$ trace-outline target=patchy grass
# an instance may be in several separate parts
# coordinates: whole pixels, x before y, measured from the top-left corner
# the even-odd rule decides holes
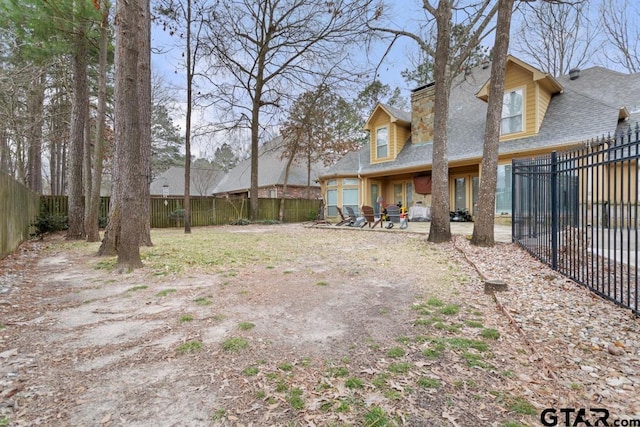
[[[128,289],[127,288],[127,292],[135,292],[135,291],[147,289],[149,287],[146,285],[140,285],[132,287]]]
[[[364,416],[362,425],[370,427],[385,427],[390,425],[390,421],[386,413],[382,408],[377,406],[372,406],[369,410]]]
[[[98,261],[94,266],[94,269],[99,270],[113,270],[117,265],[117,258],[110,258],[112,259],[107,259]]]
[[[233,337],[226,339],[222,344],[222,349],[228,352],[233,352],[237,353],[247,348],[249,343],[246,339],[239,337]]]
[[[316,283],[316,286],[323,287],[324,287],[328,286],[328,282],[324,281],[320,281]]]
[[[466,362],[468,367],[479,367],[485,369],[495,369],[495,367],[489,364],[484,361],[482,356],[478,354],[469,352],[464,352],[461,356]]]
[[[460,310],[460,306],[453,304],[447,304],[438,311],[442,314],[449,316],[456,315],[458,314]]]
[[[401,362],[397,363],[393,363],[388,366],[388,371],[394,373],[398,374],[399,373],[406,373],[410,370],[412,365],[410,363],[406,362]]]
[[[427,305],[433,307],[440,307],[444,306],[444,302],[441,300],[437,298],[429,298],[426,302]]]
[[[360,389],[364,387],[364,385],[363,381],[359,378],[353,377],[351,377],[345,380],[345,387],[352,389]]]
[[[465,320],[464,322],[465,326],[473,328],[483,328],[483,326],[482,322],[474,320]]]
[[[488,339],[496,340],[500,338],[500,333],[496,330],[492,328],[485,328],[480,332],[481,337]]]
[[[192,229],[192,235],[185,235],[181,229],[168,229],[153,233],[154,247],[141,247],[141,256],[147,267],[160,274],[182,274],[192,272],[208,272],[217,273],[227,277],[234,277],[239,269],[251,265],[276,265],[287,257],[301,243],[284,236],[273,234],[267,239],[256,233],[230,233],[222,227]]]
[[[283,371],[288,372],[293,370],[293,365],[290,363],[283,363],[279,365],[278,368],[279,369]]]
[[[394,347],[390,349],[386,352],[386,356],[393,358],[398,358],[403,357],[406,353],[404,349],[400,347]]]
[[[489,346],[485,341],[475,340],[467,338],[456,337],[447,339],[447,342],[452,348],[457,349],[466,350],[472,348],[477,350],[483,352],[487,351]]]
[[[176,293],[178,291],[175,289],[166,289],[161,291],[156,294],[157,297],[165,297],[170,294],[172,293]]]
[[[293,409],[297,410],[301,410],[305,407],[305,403],[302,390],[299,388],[294,388],[288,393],[287,400]]]
[[[245,368],[242,372],[242,374],[246,376],[254,376],[258,374],[259,373],[259,369],[257,367],[253,366]]]
[[[202,350],[203,346],[203,343],[199,341],[189,341],[182,344],[176,349],[179,354],[183,354],[194,353]]]
[[[424,377],[419,379],[418,380],[418,385],[423,388],[434,388],[436,389],[441,387],[442,385],[440,381],[434,378],[428,378]]]
[[[519,414],[524,415],[536,415],[537,411],[535,407],[524,398],[519,396],[514,396],[510,394],[502,392],[494,391],[489,392],[496,397],[497,402],[506,406],[509,411]]]
[[[332,377],[346,377],[349,373],[348,369],[345,367],[338,367],[336,368],[330,368],[329,371],[329,376]]]
[[[254,328],[255,326],[255,324],[250,322],[240,322],[238,325],[238,329],[246,331],[246,330],[250,330]]]
[[[209,299],[205,297],[199,297],[194,300],[194,303],[195,301],[196,305],[203,306],[211,305],[212,303],[213,302]]]
[[[180,317],[179,322],[181,323],[190,322],[194,320],[193,316],[191,314],[187,314]]]

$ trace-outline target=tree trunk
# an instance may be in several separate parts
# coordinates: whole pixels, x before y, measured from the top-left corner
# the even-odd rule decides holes
[[[254,100],[253,104],[254,104],[252,113],[251,134],[251,179],[249,199],[250,199],[250,220],[255,221],[258,217],[259,202],[258,199],[258,167],[259,133],[259,103]]]
[[[8,143],[8,134],[4,123],[0,123],[0,171],[4,172],[9,174],[10,170],[9,162],[10,158],[10,153]]]
[[[100,240],[99,225],[100,192],[102,181],[105,124],[106,110],[106,89],[107,69],[108,65],[107,61],[107,57],[109,45],[109,24],[108,20],[109,14],[108,1],[103,1],[101,6],[102,8],[102,17],[100,33],[99,67],[98,78],[98,102],[96,118],[96,128],[94,152],[94,164],[92,181],[92,185],[85,224],[88,242],[96,242]]]
[[[435,90],[434,113],[434,134],[433,138],[432,203],[431,211],[432,217],[428,241],[436,243],[451,241],[449,188],[448,173],[447,142],[447,132],[451,73],[449,65],[452,17],[451,4],[447,1],[440,0],[436,13],[437,35],[434,71]]]
[[[295,155],[293,151],[287,161],[285,172],[284,181],[283,185],[282,196],[280,200],[279,213],[279,221],[282,222],[284,221],[284,213],[285,199],[288,187],[288,183],[290,168],[293,162]]]
[[[140,239],[140,244],[146,246],[154,246],[151,239],[150,214],[150,186],[152,178],[151,167],[151,85],[150,50],[151,35],[150,34],[150,17],[149,2],[147,1],[142,4],[143,11],[142,12],[140,25],[141,31],[141,49],[138,59],[138,98],[141,106],[140,111],[140,138],[141,158],[144,183],[142,190],[143,194],[142,209],[142,216],[143,222]]]
[[[40,69],[39,76],[34,82],[29,94],[28,105],[29,122],[28,161],[28,187],[32,190],[38,193],[42,193],[42,148],[43,112],[45,92],[46,73]]]
[[[185,234],[191,233],[191,228],[190,219],[191,215],[190,196],[191,166],[191,126],[192,104],[192,91],[193,79],[191,51],[191,0],[187,0],[187,14],[186,19],[187,23],[186,36],[187,93],[187,107],[186,118],[185,141],[185,170],[184,207],[184,230]]]
[[[477,212],[471,243],[477,246],[494,246],[495,197],[497,178],[498,153],[506,68],[506,61],[508,50],[512,11],[514,0],[499,0],[499,4],[495,42],[494,46],[488,102],[481,174],[480,181]]]
[[[250,198],[250,220],[254,221],[258,219],[259,211],[259,168],[258,163],[259,157],[258,153],[259,149],[259,125],[260,111],[262,100],[262,92],[264,84],[264,69],[265,65],[264,51],[258,56],[257,74],[255,82],[255,87],[252,105],[251,132],[251,173]]]
[[[115,111],[115,133],[118,150],[116,162],[119,170],[119,189],[122,217],[120,223],[119,235],[117,239],[118,271],[125,272],[142,266],[140,254],[140,234],[143,222],[142,215],[142,207],[143,187],[146,182],[141,163],[140,128],[140,109],[151,107],[147,105],[141,105],[139,98],[138,83],[138,65],[139,55],[144,55],[149,46],[144,45],[145,34],[141,34],[141,19],[149,0],[117,1],[118,26],[117,31]]]
[[[85,124],[88,114],[87,54],[86,44],[87,42],[83,26],[79,25],[75,36],[73,61],[74,71],[74,80],[73,101],[71,121],[71,138],[69,152],[68,179],[68,227],[66,239],[71,240],[81,239],[85,238],[84,222],[83,167],[85,135]]]

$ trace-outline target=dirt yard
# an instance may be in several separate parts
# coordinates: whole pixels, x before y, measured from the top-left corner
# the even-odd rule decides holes
[[[428,244],[425,235],[379,231],[310,227],[290,225],[195,228],[190,236],[178,230],[153,231],[154,247],[142,249],[145,268],[126,274],[114,273],[115,258],[96,258],[97,244],[64,241],[61,235],[27,243],[0,263],[0,426],[503,426],[541,425],[541,412],[553,408],[562,422],[560,408],[594,408],[607,408],[612,419],[640,419],[640,322],[634,316],[550,271],[510,243],[487,249],[471,248],[464,236],[447,245]],[[495,296],[483,293],[483,276],[507,281],[510,290]]]

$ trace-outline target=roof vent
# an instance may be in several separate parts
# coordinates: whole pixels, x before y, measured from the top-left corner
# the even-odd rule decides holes
[[[579,78],[580,74],[580,69],[576,68],[572,68],[574,69],[569,70],[569,76],[570,80],[575,80]]]

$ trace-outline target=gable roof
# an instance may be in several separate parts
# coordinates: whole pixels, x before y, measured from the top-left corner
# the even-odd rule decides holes
[[[258,187],[266,187],[278,185],[284,185],[285,172],[287,160],[281,158],[284,150],[282,137],[277,137],[262,145],[259,150],[258,173]],[[237,166],[230,170],[214,189],[214,194],[243,192],[249,190],[251,186],[251,160],[247,159],[240,162]],[[293,186],[307,186],[307,163],[293,162],[290,168],[287,184]],[[311,186],[319,186],[316,181],[325,168],[320,161],[311,165]]]
[[[407,124],[411,124],[411,113],[403,111],[395,107],[382,103],[378,103],[370,115],[365,124],[364,129],[367,130],[371,129],[371,121],[375,115],[378,110],[384,111],[390,118],[390,122],[402,122]]]
[[[164,196],[165,184],[167,187],[167,195],[172,196],[183,196],[185,184],[185,167],[172,166],[153,180],[150,185],[150,194],[153,196]],[[190,196],[207,196],[213,194],[213,190],[218,183],[222,178],[222,172],[212,168],[206,168],[192,167],[190,175]]]
[[[593,67],[582,71],[577,79],[571,80],[568,75],[554,79],[563,90],[552,96],[538,134],[524,138],[499,142],[499,154],[515,154],[537,149],[568,146],[600,136],[614,133],[617,127],[622,126],[619,121],[622,106],[627,108],[628,118],[625,123],[633,123],[640,120],[640,73],[632,74],[619,73],[602,67]],[[449,162],[478,161],[482,156],[487,104],[476,96],[487,83],[490,77],[490,67],[477,66],[469,73],[456,78],[452,87],[449,108],[447,154]],[[433,146],[432,141],[414,141],[406,144],[395,159],[384,163],[360,163],[359,173],[373,175],[422,168],[427,170],[431,168]],[[359,159],[369,159],[370,144],[365,144],[360,150]],[[339,162],[327,172],[327,176],[337,175],[345,164]]]
[[[532,80],[539,83],[543,87],[550,93],[554,94],[562,92],[563,87],[552,75],[543,72],[511,55],[507,55],[506,66],[510,63],[514,64],[528,71],[532,74]],[[478,97],[486,102],[488,100],[490,80],[487,80],[483,86],[479,90],[476,95]]]

